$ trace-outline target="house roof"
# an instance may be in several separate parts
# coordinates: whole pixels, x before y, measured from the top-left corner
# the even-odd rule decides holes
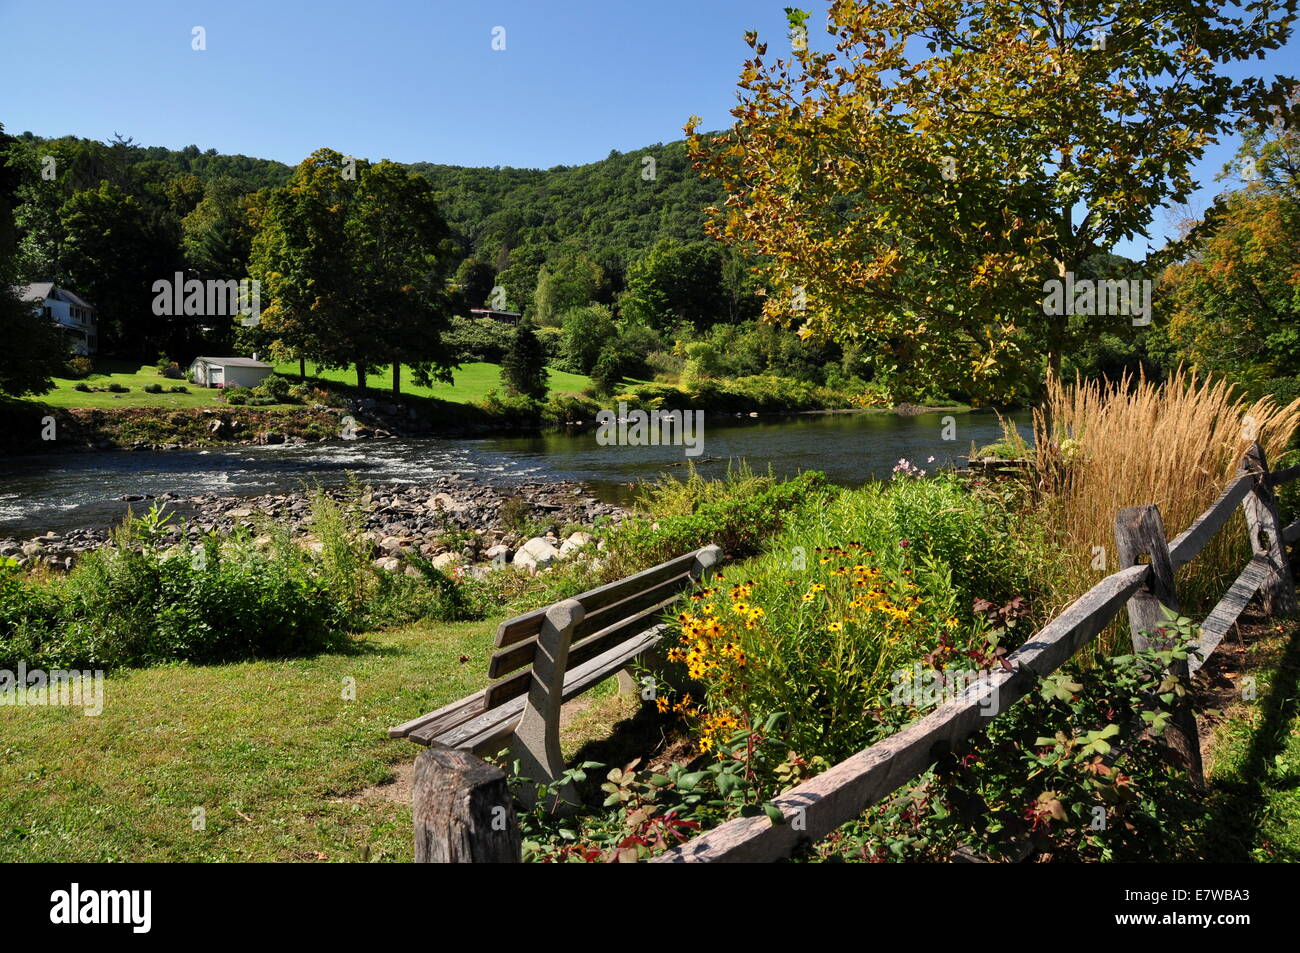
[[[200,361],[219,366],[228,367],[244,367],[272,369],[272,366],[253,359],[237,357],[215,357],[201,356],[195,358],[195,363]]]
[[[75,293],[67,289],[58,287],[52,282],[38,282],[25,285],[14,286],[14,291],[24,302],[42,302],[51,298],[62,300],[82,308],[93,310],[93,306]]]

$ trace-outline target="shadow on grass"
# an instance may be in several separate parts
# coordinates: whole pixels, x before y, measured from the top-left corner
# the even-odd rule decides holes
[[[1287,746],[1288,728],[1300,709],[1297,687],[1300,682],[1300,627],[1295,628],[1276,666],[1276,673],[1261,704],[1261,719],[1253,731],[1249,749],[1240,768],[1229,778],[1214,781],[1211,790],[1210,816],[1205,829],[1205,860],[1217,862],[1253,862],[1252,852],[1262,813],[1268,806],[1270,793],[1282,789],[1293,789],[1300,785],[1300,778],[1293,771],[1284,780],[1271,773],[1276,767],[1275,759]],[[1300,860],[1300,851],[1290,845],[1279,845],[1274,861],[1289,862]]]

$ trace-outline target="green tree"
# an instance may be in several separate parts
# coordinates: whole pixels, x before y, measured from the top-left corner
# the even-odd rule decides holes
[[[1161,281],[1163,304],[1168,320],[1166,331],[1181,358],[1199,368],[1215,371],[1252,385],[1268,379],[1300,376],[1300,175],[1300,133],[1285,129],[1273,135],[1248,137],[1234,165],[1249,170],[1244,188],[1231,192],[1216,212],[1218,229],[1195,248],[1185,261],[1166,268]]]
[[[588,304],[594,301],[604,279],[603,271],[593,259],[582,253],[563,254],[546,265],[539,271],[534,298],[534,307],[532,315],[537,324],[544,326],[558,326],[562,314],[572,308]]]
[[[356,367],[358,389],[366,387],[366,370],[375,346],[372,330],[355,318],[355,294],[346,226],[358,174],[364,171],[364,162],[349,167],[340,153],[322,148],[301,162],[287,185],[271,193],[251,248],[250,275],[261,282],[262,306],[261,321],[255,332],[277,358],[307,357],[329,367]]]
[[[237,181],[229,177],[220,177],[209,183],[200,202],[182,219],[183,243],[186,260],[190,268],[202,275],[222,279],[247,277],[254,229],[250,217],[250,199]]]
[[[496,272],[491,263],[477,256],[471,256],[464,259],[457,268],[452,282],[453,286],[460,296],[462,309],[466,314],[470,308],[481,308],[488,304],[489,298],[496,283]]]
[[[21,301],[14,292],[17,239],[13,210],[20,200],[19,191],[24,178],[21,163],[8,161],[20,147],[16,140],[6,134],[0,124],[0,327],[4,327],[5,345],[0,350],[0,394],[15,396],[47,393],[53,386],[52,376],[60,372],[68,351],[52,322],[35,312],[30,304]]]
[[[701,329],[730,316],[731,306],[723,282],[724,250],[718,243],[701,241],[685,243],[670,238],[659,242],[644,256],[632,264],[628,271],[627,288],[619,302],[624,317],[663,332],[682,324]]]
[[[538,338],[531,320],[524,318],[517,326],[501,365],[501,376],[508,393],[540,400],[546,398],[548,383],[548,372],[546,367],[544,350]]]
[[[456,358],[442,338],[448,328],[454,302],[447,281],[459,253],[427,180],[387,160],[362,170],[346,226],[355,300],[354,320],[369,331],[374,346],[368,352],[373,361],[387,360],[391,365],[393,398],[400,397],[400,371],[402,363],[412,364],[418,381],[426,384],[434,380],[451,382]]]
[[[561,355],[567,370],[581,374],[590,374],[603,346],[615,336],[615,327],[609,308],[599,303],[569,309],[563,314],[562,322]]]
[[[1162,205],[1183,202],[1197,188],[1190,171],[1211,144],[1243,118],[1266,123],[1271,104],[1283,109],[1290,80],[1232,79],[1226,66],[1280,48],[1290,35],[1296,0],[1207,5],[1191,0],[1141,0],[1121,4],[1068,0],[1045,5],[1006,0],[954,3],[949,0],[833,0],[828,11],[834,52],[806,48],[772,58],[754,33],[745,37],[756,53],[743,67],[734,127],[716,136],[700,135],[696,117],[687,124],[690,154],[702,172],[720,180],[728,200],[715,209],[710,232],[765,260],[766,317],[799,324],[802,334],[870,344],[913,377],[960,384],[988,399],[1006,395],[1017,380],[1041,375],[1042,357],[1053,368],[1071,343],[1069,326],[1043,309],[1045,284],[1074,272],[1095,252],[1146,232]]]
[[[153,283],[160,279],[171,279],[180,264],[177,236],[138,200],[105,181],[96,188],[76,192],[61,208],[60,217],[66,237],[63,255],[66,284],[89,301],[98,309],[100,349],[130,355],[150,355],[175,349],[169,337],[185,335],[184,317],[153,314]]]

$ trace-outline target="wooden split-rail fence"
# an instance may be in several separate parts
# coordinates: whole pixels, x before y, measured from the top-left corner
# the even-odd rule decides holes
[[[1256,593],[1268,615],[1288,615],[1297,612],[1295,583],[1286,547],[1300,539],[1300,520],[1282,527],[1273,488],[1300,477],[1300,465],[1270,474],[1264,453],[1256,443],[1244,454],[1237,473],[1215,502],[1178,536],[1168,540],[1156,505],[1121,509],[1114,524],[1120,569],[1107,576],[1005,658],[1009,668],[994,673],[910,725],[773,799],[786,821],[774,824],[766,815],[733,819],[651,860],[656,863],[777,862],[853,820],[923,772],[1065,664],[1126,607],[1135,649],[1146,648],[1146,636],[1166,623],[1162,607],[1178,611],[1175,570],[1193,561],[1240,507],[1246,520],[1252,556],[1201,625],[1195,654],[1174,673],[1189,676],[1205,663]],[[460,752],[450,753],[440,780],[422,793],[418,777],[416,789],[417,840],[431,836],[427,825],[421,827],[421,798],[437,800],[440,840],[456,841],[434,853],[445,860],[518,860],[518,833],[504,839],[493,831],[505,816],[512,831],[518,831],[501,772]],[[1193,712],[1185,705],[1174,717],[1165,742],[1183,754],[1191,784],[1202,783],[1199,744]]]

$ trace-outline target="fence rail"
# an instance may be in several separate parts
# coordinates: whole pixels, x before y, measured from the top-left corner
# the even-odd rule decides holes
[[[1061,667],[1126,608],[1135,648],[1145,647],[1147,635],[1163,622],[1162,607],[1178,610],[1175,570],[1193,561],[1240,507],[1246,520],[1252,556],[1201,625],[1200,660],[1174,667],[1175,674],[1191,675],[1216,648],[1256,593],[1268,614],[1296,613],[1296,592],[1286,546],[1300,539],[1300,520],[1282,528],[1272,488],[1300,477],[1300,465],[1270,474],[1263,451],[1256,443],[1244,454],[1237,473],[1214,502],[1184,531],[1168,541],[1156,506],[1127,507],[1115,516],[1115,536],[1121,569],[1105,577],[1006,657],[1008,668],[991,674],[912,724],[773,799],[785,822],[773,823],[766,815],[733,819],[656,858],[653,863],[776,861],[833,832],[920,774]],[[417,815],[417,859],[518,860],[518,833],[503,781],[496,769],[478,772],[467,754],[429,753],[418,782],[434,786],[436,758],[441,790],[438,802],[453,805],[438,818],[439,844],[432,844]],[[1165,741],[1183,755],[1193,783],[1201,783],[1194,713],[1186,705],[1174,713]]]

